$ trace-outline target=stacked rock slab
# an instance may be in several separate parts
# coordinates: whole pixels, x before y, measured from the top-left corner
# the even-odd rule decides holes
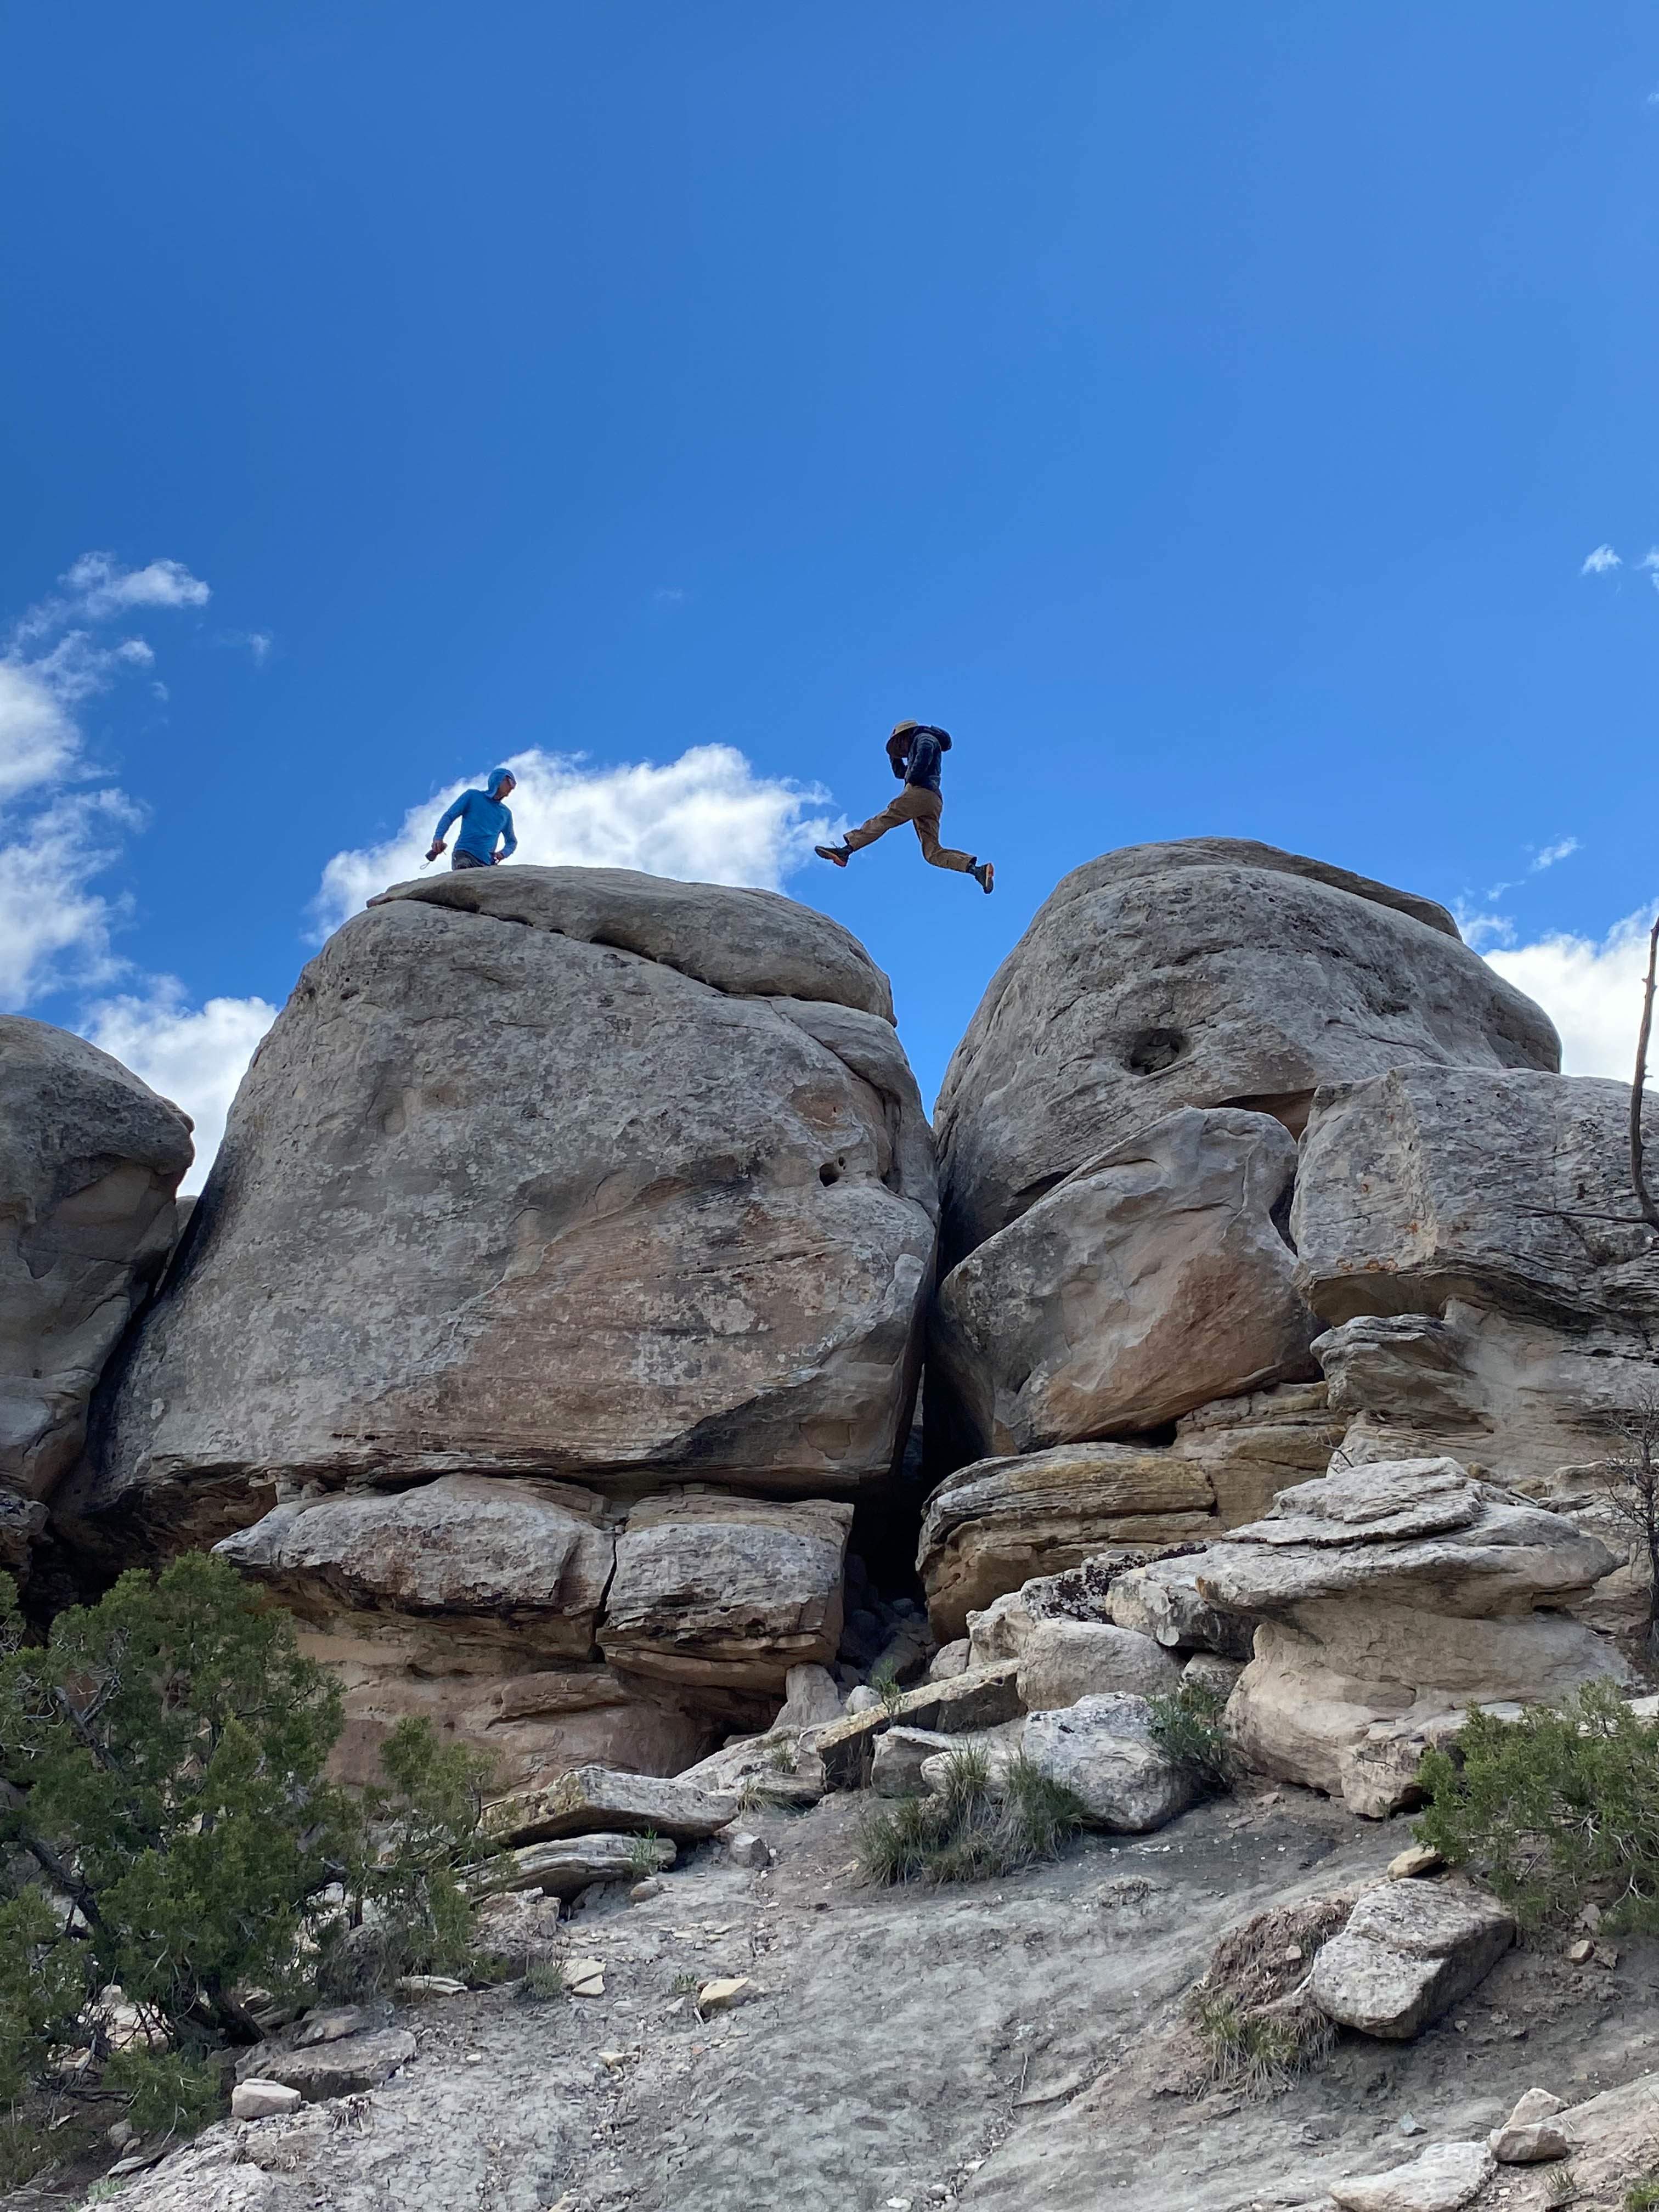
[[[932,1462],[948,1479],[930,1507],[921,1560],[939,1634],[958,1634],[963,1613],[1022,1581],[1125,1540],[1116,1498],[1039,1463],[1085,1444],[1133,1451],[1149,1492],[1158,1458],[1189,1459],[1185,1433],[1170,1446],[1166,1429],[1237,1402],[1273,1401],[1316,1375],[1317,1317],[1307,1301],[1290,1226],[1300,1133],[1317,1089],[1404,1066],[1544,1071],[1559,1066],[1559,1042],[1546,1017],[1462,945],[1450,916],[1432,902],[1261,844],[1201,838],[1110,854],[1066,877],[998,972],[949,1070],[938,1107],[946,1261],[931,1322],[928,1410]],[[1271,1492],[1230,1512],[1217,1486],[1207,1498],[1166,1498],[1159,1510],[1206,1511],[1222,1526],[1259,1514]],[[1319,1470],[1323,1458],[1282,1468],[1279,1485]],[[1165,1491],[1181,1489],[1185,1468],[1168,1469]]]
[[[71,1033],[20,1017],[0,1017],[0,1565],[23,1566],[29,1540],[46,1522],[43,1501],[82,1449],[88,1403],[106,1360],[132,1314],[150,1293],[175,1240],[177,1187],[192,1157],[190,1120],[113,1059]]]
[[[1226,1730],[1250,1768],[1341,1796],[1353,1811],[1377,1817],[1411,1800],[1415,1767],[1440,1722],[1454,1729],[1468,1708],[1554,1700],[1597,1676],[1620,1677],[1620,1661],[1607,1640],[1559,1609],[1613,1569],[1614,1558],[1599,1540],[1565,1517],[1471,1478],[1454,1460],[1362,1465],[1285,1491],[1267,1516],[1180,1565],[1191,1571],[1203,1601],[1255,1621],[1254,1655],[1227,1704]]]
[[[1628,1182],[1629,1089],[1620,1083],[1517,1071],[1413,1068],[1320,1092],[1309,1125],[1293,1215],[1300,1283],[1311,1305],[1333,1326],[1315,1344],[1329,1380],[1333,1408],[1349,1421],[1343,1449],[1350,1462],[1450,1451],[1470,1468],[1568,1510],[1626,1550],[1631,1534],[1606,1508],[1607,1462],[1632,1453],[1630,1427],[1659,1403],[1659,1238],[1639,1217]],[[1628,1635],[1633,1653],[1646,1637],[1644,1557],[1577,1606],[1583,1617]],[[1650,1111],[1650,1144],[1659,1144],[1659,1108]]]
[[[251,1067],[174,1270],[101,1398],[95,1449],[57,1504],[79,1542],[116,1556],[221,1540],[243,1568],[276,1584],[348,1677],[362,1751],[399,1710],[434,1711],[531,1774],[584,1757],[664,1769],[696,1757],[711,1732],[777,1705],[789,1665],[834,1657],[849,1502],[884,1485],[908,1425],[937,1214],[929,1133],[893,1024],[887,981],[847,931],[779,896],[603,871],[517,867],[400,885],[345,925],[309,966]]]

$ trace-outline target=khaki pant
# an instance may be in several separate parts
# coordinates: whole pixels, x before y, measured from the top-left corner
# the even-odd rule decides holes
[[[942,811],[941,795],[924,787],[906,785],[890,805],[847,835],[844,843],[854,852],[872,843],[890,830],[908,821],[914,823],[927,863],[958,872],[967,872],[974,866],[974,856],[939,844],[938,834]]]

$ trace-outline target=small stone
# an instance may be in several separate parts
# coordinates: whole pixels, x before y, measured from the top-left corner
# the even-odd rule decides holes
[[[599,2063],[610,2071],[614,2072],[620,2070],[626,2062],[626,2054],[621,2051],[607,2050],[598,2053]]]
[[[1580,1939],[1569,1945],[1565,1955],[1568,1962],[1576,1966],[1588,1965],[1594,1956],[1595,1947],[1589,1939]]]
[[[763,1870],[772,1863],[772,1853],[765,1840],[757,1833],[744,1830],[727,1830],[724,1838],[728,1856],[739,1868],[753,1871]]]
[[[312,2011],[306,2017],[294,2040],[295,2049],[306,2049],[356,2036],[371,2030],[376,2025],[370,2013],[362,2007],[349,2006]]]
[[[137,2131],[130,2121],[123,2118],[112,2125],[106,2131],[106,2139],[113,2149],[120,2152],[137,2138]]]
[[[1301,1964],[1305,1954],[1300,1946],[1292,1944],[1286,1947],[1284,1955],[1285,1962],[1290,1965]]]
[[[1601,1906],[1593,1902],[1587,1904],[1577,1915],[1577,1924],[1593,1936],[1599,1931],[1603,1916]]]
[[[716,1978],[704,1984],[699,1991],[696,2002],[698,2011],[704,2013],[728,2010],[746,2002],[760,1994],[757,1986],[748,1977]]]
[[[849,1692],[842,1711],[846,1717],[852,1717],[880,1710],[883,1702],[878,1692],[861,1683]]]
[[[565,1986],[570,1995],[596,1998],[605,1993],[605,1969],[603,1962],[595,1957],[571,1960],[565,1967]]]
[[[629,1892],[629,1902],[635,1905],[643,1904],[664,1893],[665,1885],[659,1877],[653,1875],[645,1878],[633,1885]]]
[[[1401,2135],[1409,2138],[1426,2132],[1425,2126],[1409,2112],[1401,2115],[1397,2124],[1398,2130]]]
[[[416,2002],[465,1994],[466,1986],[465,1982],[452,1977],[430,1974],[414,1974],[399,1978],[394,1984],[395,1991],[407,2001]]]
[[[1413,1844],[1397,1854],[1389,1863],[1386,1869],[1387,1878],[1393,1881],[1420,1878],[1440,1871],[1445,1863],[1442,1855],[1425,1844]]]
[[[299,2089],[275,2082],[255,2078],[237,2084],[232,2092],[231,2110],[233,2119],[256,2120],[297,2112],[303,2101]]]
[[[1535,2087],[1528,2090],[1516,2103],[1505,2124],[1511,2128],[1525,2126],[1553,2118],[1566,2108],[1564,2100],[1545,2089]]]
[[[1565,2133],[1553,2120],[1545,2119],[1518,2126],[1511,2124],[1493,2131],[1487,2139],[1492,2154],[1500,2163],[1507,2165],[1529,2165],[1565,2157],[1571,2148]]]
[[[1620,1958],[1620,1953],[1616,1946],[1597,1942],[1594,1947],[1592,1953],[1592,1962],[1608,1971],[1617,1967]]]

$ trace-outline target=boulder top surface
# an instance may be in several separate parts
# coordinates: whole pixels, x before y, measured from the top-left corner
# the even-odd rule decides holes
[[[650,958],[731,995],[826,1000],[895,1022],[889,980],[851,932],[830,918],[781,893],[758,889],[680,881],[629,870],[516,865],[443,873],[394,884],[368,902],[370,909],[407,899],[516,924]]]
[[[1452,913],[1441,903],[1345,869],[1255,840],[1196,836],[1117,848],[1079,866],[1059,881],[1047,904],[1053,907],[1135,877],[1182,868],[1237,866],[1299,877],[1391,908],[1462,942],[1461,933]]]

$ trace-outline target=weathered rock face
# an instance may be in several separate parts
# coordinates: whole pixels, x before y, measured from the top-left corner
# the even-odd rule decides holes
[[[1289,1205],[1297,1146],[1280,1122],[1261,1113],[1187,1108],[1168,1115],[1071,1176],[963,1260],[941,1284],[930,1333],[930,1368],[957,1396],[972,1446],[981,1456],[1152,1430],[1203,1403],[1318,1372],[1308,1348],[1319,1327],[1295,1286],[1295,1258],[1278,1220]]]
[[[935,1632],[943,1641],[963,1633],[969,1611],[983,1609],[1029,1580],[1071,1570],[1099,1555],[1202,1540],[1264,1513],[1279,1491],[1324,1471],[1344,1427],[1328,1413],[1323,1385],[1285,1385],[1203,1406],[1177,1422],[1175,1443],[1164,1449],[1095,1442],[975,1463],[948,1477],[929,1500],[917,1559]]]
[[[176,1187],[192,1158],[190,1120],[113,1059],[78,1036],[40,1022],[0,1016],[0,1493],[33,1502],[45,1498],[81,1450],[89,1395],[117,1340],[161,1274],[174,1239]],[[6,1565],[21,1565],[24,1547],[42,1517],[13,1507],[5,1513]]]
[[[1443,1460],[1364,1466],[1286,1491],[1263,1521],[1237,1530],[1193,1561],[1198,1594],[1212,1605],[1256,1620],[1255,1654],[1227,1705],[1226,1729],[1248,1763],[1257,1770],[1343,1796],[1353,1810],[1376,1815],[1406,1802],[1410,1778],[1394,1763],[1392,1790],[1381,1793],[1374,1729],[1390,1723],[1404,1743],[1425,1741],[1424,1723],[1472,1706],[1555,1699],[1589,1680],[1622,1672],[1616,1652],[1592,1631],[1557,1609],[1613,1569],[1613,1557],[1597,1540],[1565,1518],[1471,1480],[1454,1461]]]
[[[1452,1298],[1548,1322],[1577,1333],[1607,1326],[1651,1352],[1659,1337],[1659,1240],[1640,1218],[1629,1190],[1626,1147],[1630,1091],[1620,1083],[1528,1072],[1467,1068],[1402,1069],[1333,1091],[1318,1100],[1308,1128],[1291,1222],[1309,1302],[1332,1324],[1380,1313],[1436,1314]]]
[[[1029,1711],[1056,1711],[1087,1697],[1121,1692],[1147,1698],[1172,1694],[1181,1684],[1181,1666],[1152,1637],[1108,1623],[1050,1619],[1036,1622],[1024,1643],[1018,1680],[1020,1699]]]
[[[1554,1070],[1559,1043],[1543,1013],[1464,946],[1444,908],[1333,867],[1244,840],[1195,839],[1107,854],[1064,878],[995,975],[948,1072],[937,1111],[946,1204],[946,1259],[953,1261],[1003,1228],[1060,1179],[1180,1106],[1234,1106],[1276,1114],[1297,1132],[1315,1088],[1416,1064]]]
[[[841,1633],[842,1567],[853,1508],[832,1500],[781,1504],[686,1493],[644,1501],[631,1512],[617,1548],[617,1563],[599,1638],[609,1661],[635,1674],[694,1688],[707,1686],[785,1694],[787,1673],[797,1665],[824,1665],[834,1657]]]
[[[221,1154],[170,1279],[109,1399],[95,1469],[70,1502],[83,1540],[105,1523],[164,1540],[220,1535],[258,1516],[283,1480],[409,1482],[453,1474],[568,1476],[635,1494],[669,1479],[718,1477],[770,1490],[850,1494],[885,1477],[908,1418],[933,1236],[928,1133],[876,969],[839,927],[776,896],[592,871],[517,868],[404,886],[344,926],[308,968],[243,1083]]]

